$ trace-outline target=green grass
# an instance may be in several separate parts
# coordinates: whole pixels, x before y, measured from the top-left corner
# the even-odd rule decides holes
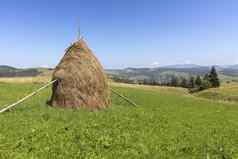
[[[196,94],[195,95],[199,97],[215,100],[233,102],[238,103],[238,84],[233,83],[231,84],[225,84],[218,88],[209,89],[198,93]]]
[[[138,103],[140,107],[135,107],[131,106],[115,96],[112,97],[113,101],[112,107],[104,111],[92,112],[85,110],[68,110],[50,107],[45,104],[50,95],[50,89],[46,90],[39,95],[20,105],[13,110],[0,115],[0,158],[6,159],[23,158],[42,158],[46,159],[59,158],[88,158],[92,159],[131,158],[135,159],[142,158],[150,159],[167,158],[202,158],[222,158],[238,158],[238,107],[233,104],[226,104],[205,100],[195,98],[184,93],[175,93],[161,89],[150,89],[118,87],[114,86],[114,89],[126,95]],[[39,87],[39,85],[19,84],[0,84],[0,104],[3,105],[15,100]]]
[[[236,76],[228,76],[223,74],[219,74],[219,78],[222,83],[226,83],[227,81],[231,81],[229,82],[233,81],[238,81],[238,77]],[[236,82],[236,83],[237,83],[238,82]]]

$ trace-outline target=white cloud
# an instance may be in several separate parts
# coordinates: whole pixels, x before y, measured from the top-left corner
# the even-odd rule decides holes
[[[46,64],[42,65],[39,67],[45,68],[49,68],[50,66]]]
[[[235,64],[238,64],[238,60],[237,61],[236,59]]]
[[[189,60],[185,60],[185,64],[191,64],[191,61]]]
[[[152,63],[151,66],[154,67],[158,67],[159,66],[159,62],[156,61]]]

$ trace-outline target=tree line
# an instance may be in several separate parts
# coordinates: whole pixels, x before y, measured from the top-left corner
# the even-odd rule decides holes
[[[187,88],[192,92],[200,91],[203,90],[211,88],[215,88],[220,86],[220,80],[219,78],[216,70],[215,67],[212,67],[209,73],[204,75],[205,76],[195,76],[197,77],[191,76],[189,79],[183,78],[179,80],[179,78],[175,76],[173,77],[171,81],[168,85],[170,86],[181,87]]]
[[[130,83],[136,84],[151,85],[167,86],[178,87],[188,88],[191,92],[194,92],[203,90],[211,88],[215,88],[220,86],[220,81],[215,67],[213,66],[210,71],[210,72],[206,74],[203,76],[190,76],[189,78],[174,76],[176,75],[171,75],[169,79],[166,80],[166,82],[162,82],[155,79],[155,78],[140,80],[131,80],[126,78],[112,77],[113,80],[117,82]]]

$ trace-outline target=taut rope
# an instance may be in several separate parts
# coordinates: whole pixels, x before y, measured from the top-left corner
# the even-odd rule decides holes
[[[112,92],[118,96],[123,99],[127,102],[133,105],[133,106],[137,106],[137,104],[128,98],[120,94],[116,91],[114,89],[110,88]]]
[[[57,81],[58,80],[54,80],[50,82],[49,82],[37,90],[28,95],[14,103],[0,110],[0,113],[2,113],[9,110],[10,109],[25,101],[31,97],[36,95],[43,90]],[[134,106],[138,106],[137,105],[136,103],[132,101],[128,98],[120,94],[111,88],[110,88],[112,92],[118,96]]]
[[[49,82],[37,90],[21,99],[14,103],[6,107],[1,110],[0,109],[0,113],[2,113],[12,108],[28,99],[33,96],[37,94],[43,90],[44,89],[56,82],[58,80],[54,80],[50,82]]]

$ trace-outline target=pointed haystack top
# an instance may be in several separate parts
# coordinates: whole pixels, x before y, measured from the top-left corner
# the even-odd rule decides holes
[[[63,58],[56,68],[53,74],[53,79],[58,79],[58,82],[54,84],[53,89],[51,100],[49,102],[50,105],[71,108],[85,107],[92,110],[104,108],[109,105],[109,92],[106,77],[104,73],[103,68],[97,59],[89,48],[84,40],[80,39],[80,40],[74,43],[67,49],[65,54]]]

